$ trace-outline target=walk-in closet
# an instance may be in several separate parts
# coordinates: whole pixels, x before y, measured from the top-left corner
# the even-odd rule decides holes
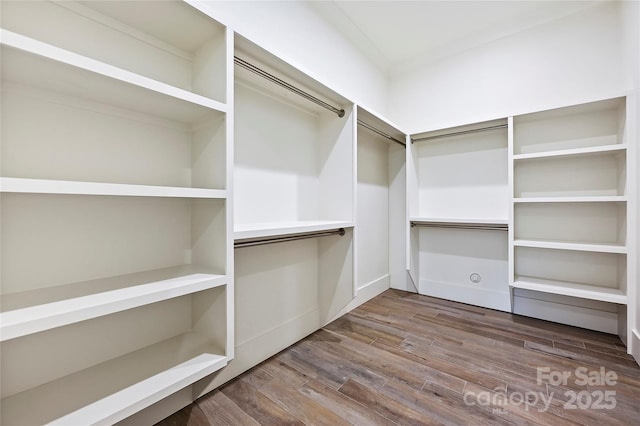
[[[562,2],[382,2],[226,2],[205,0],[111,1],[0,1],[1,86],[0,197],[0,316],[1,424],[6,425],[154,424],[198,412],[212,423],[239,422],[258,415],[260,403],[276,404],[279,418],[315,424],[300,395],[332,424],[413,420],[492,422],[503,412],[441,412],[427,396],[462,403],[464,390],[540,391],[540,383],[526,382],[537,366],[526,362],[522,373],[510,357],[533,350],[537,361],[583,362],[594,368],[614,360],[621,376],[619,421],[635,409],[628,399],[640,379],[639,192],[640,3],[620,1]],[[395,391],[416,417],[396,417]],[[464,357],[488,344],[480,367]],[[571,421],[555,400],[552,414]],[[540,421],[519,410],[520,420]],[[580,412],[590,421],[601,413]],[[499,357],[506,358],[502,377]]]

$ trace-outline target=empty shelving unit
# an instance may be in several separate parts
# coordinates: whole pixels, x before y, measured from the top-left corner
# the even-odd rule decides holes
[[[229,270],[232,242],[229,227],[227,98],[229,53],[227,29],[188,4],[181,2],[2,2],[2,175],[0,179],[2,219],[2,301],[0,335],[2,342],[2,424],[76,424],[115,423],[179,391],[181,406],[193,401],[190,385],[224,367],[233,356],[233,283]],[[173,31],[169,23],[178,17],[194,32],[186,39]],[[154,23],[145,19],[149,7],[155,7]]]
[[[636,260],[628,257],[634,220],[631,214],[630,183],[627,179],[631,149],[626,123],[630,120],[631,106],[626,96],[519,116],[513,118],[514,227],[513,245],[514,267],[512,285],[515,289],[515,311],[537,316],[534,311],[545,312],[547,319],[561,320],[564,311],[576,311],[570,323],[612,333],[626,335],[627,321],[626,315],[627,287],[635,266],[627,264]],[[557,303],[549,295],[561,296]]]

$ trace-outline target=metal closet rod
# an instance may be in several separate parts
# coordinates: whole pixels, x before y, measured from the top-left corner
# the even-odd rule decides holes
[[[460,131],[424,137],[415,139],[411,139],[411,143],[437,139],[467,134],[487,131],[505,128],[509,126],[506,124],[502,124],[500,125],[491,126],[480,128]]]
[[[293,241],[334,235],[345,236],[345,228],[340,228],[332,231],[322,231],[302,234],[278,237],[274,237],[235,242],[234,244],[234,248],[238,248],[258,246],[263,245],[276,243]]]
[[[451,223],[429,222],[412,222],[411,225],[412,227],[416,226],[421,227],[432,227],[452,229],[484,230],[501,231],[508,231],[508,225],[496,224],[483,224]]]
[[[298,95],[331,111],[338,115],[338,117],[344,117],[345,113],[345,109],[339,109],[304,91],[263,70],[252,64],[234,55],[234,63],[280,86],[297,94]]]
[[[385,138],[402,145],[406,148],[406,146],[405,142],[399,140],[383,132],[378,129],[359,119],[358,118],[357,123],[362,126]]]

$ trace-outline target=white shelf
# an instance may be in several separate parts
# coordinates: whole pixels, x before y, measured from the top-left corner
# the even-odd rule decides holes
[[[217,101],[122,69],[6,30],[0,30],[0,38],[2,45],[2,74],[7,80],[55,91],[81,98],[89,97],[93,100],[123,108],[158,116],[191,124],[199,121],[213,112],[226,112],[226,105]]]
[[[565,250],[583,251],[620,254],[627,254],[627,247],[621,244],[610,244],[581,242],[567,242],[543,240],[521,239],[514,240],[514,246],[521,247],[543,248]]]
[[[5,177],[0,179],[0,193],[26,193],[49,194],[90,195],[125,196],[156,197],[220,199],[226,198],[226,191],[222,190],[199,188],[170,187],[162,186],[118,184],[106,183],[50,180],[40,179],[11,178]]]
[[[512,286],[516,288],[574,297],[608,302],[620,304],[627,304],[627,297],[624,292],[618,289],[593,286],[570,282],[549,280],[517,275]]]
[[[3,424],[56,424],[63,425],[114,424],[226,366],[227,358],[207,340],[195,333],[187,333],[142,349],[26,391],[3,400]],[[35,405],[41,409],[34,410]]]
[[[0,313],[0,341],[7,340],[78,322],[177,297],[227,284],[227,277],[222,275],[195,273],[162,280],[150,280],[160,273],[168,275],[181,272],[181,268],[170,268],[170,269],[134,274],[76,284],[75,288],[84,287],[84,291],[95,288],[102,290],[85,296],[72,297],[61,300],[11,310]],[[128,283],[134,280],[140,283],[127,287],[122,287],[123,283]],[[12,295],[5,295],[4,298],[11,302]],[[28,299],[28,294],[19,294],[24,299]],[[42,297],[47,290],[39,291]],[[110,287],[115,288],[109,291],[105,289]]]
[[[627,196],[568,196],[566,197],[527,197],[515,198],[513,199],[514,203],[577,203],[600,202],[627,202]]]
[[[535,159],[556,157],[569,156],[575,156],[595,154],[606,153],[614,153],[623,152],[627,149],[626,145],[620,144],[613,145],[597,146],[593,147],[570,149],[522,154],[517,154],[513,156],[513,160],[520,160]]]
[[[411,217],[409,222],[424,223],[434,223],[449,224],[462,225],[466,224],[483,225],[508,225],[508,218],[446,218],[424,217]]]
[[[353,222],[345,221],[293,221],[291,222],[278,222],[235,225],[234,236],[235,240],[277,236],[314,232],[327,231],[342,228],[350,228],[354,226]]]

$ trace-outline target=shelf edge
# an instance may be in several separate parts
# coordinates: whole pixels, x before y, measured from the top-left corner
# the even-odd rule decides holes
[[[620,304],[627,304],[627,296],[620,291],[615,291],[615,289],[609,289],[612,291],[599,291],[597,286],[592,289],[588,288],[592,286],[578,284],[574,284],[582,287],[578,288],[572,288],[563,286],[561,281],[555,285],[551,283],[545,284],[532,282],[523,277],[517,277],[511,285],[511,287],[521,289],[561,295],[572,297],[601,301]]]
[[[90,424],[112,424],[122,420],[139,411],[159,401],[177,391],[219,370],[227,365],[227,356],[208,354],[201,354],[193,358],[135,384],[131,386],[88,405],[53,421],[49,425]]]
[[[72,324],[142,306],[221,286],[227,284],[227,277],[223,275],[199,274],[193,274],[183,277],[175,278],[132,286],[121,289],[68,299],[0,313],[0,342]],[[180,279],[185,280],[189,278],[188,282],[178,285],[170,285]]]
[[[603,153],[613,153],[627,150],[626,144],[618,144],[614,145],[602,145],[593,147],[583,148],[568,149],[553,151],[546,151],[534,153],[522,154],[513,154],[513,161],[535,159],[540,159],[557,157],[585,155]]]
[[[183,198],[227,199],[227,191],[218,189],[140,185],[113,183],[90,182],[55,180],[1,177],[0,182],[0,192],[5,193],[57,194],[64,195],[82,195],[127,196]]]

